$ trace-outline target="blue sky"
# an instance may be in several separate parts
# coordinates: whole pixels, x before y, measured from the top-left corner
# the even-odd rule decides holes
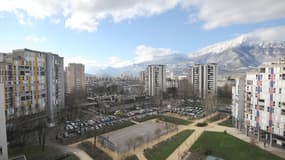
[[[285,3],[281,0],[275,0],[274,3],[269,0],[254,0],[250,2],[243,0],[239,1],[231,0],[218,0],[214,3],[209,0],[155,0],[142,0],[138,1],[126,0],[119,1],[111,0],[100,1],[96,0],[68,0],[62,1],[52,0],[48,1],[40,0],[2,0],[0,3],[0,26],[1,32],[0,47],[0,51],[5,52],[9,52],[13,49],[22,48],[27,48],[53,52],[65,57],[65,63],[74,62],[84,63],[88,72],[92,72],[92,68],[97,67],[104,67],[108,66],[119,67],[137,62],[141,62],[152,59],[153,57],[176,53],[189,54],[209,45],[219,42],[232,39],[244,34],[255,33],[262,36],[264,40],[284,40],[285,30]]]

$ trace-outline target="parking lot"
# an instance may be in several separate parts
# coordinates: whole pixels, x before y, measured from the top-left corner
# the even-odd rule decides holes
[[[170,107],[158,108],[156,107],[144,109],[137,108],[137,109],[126,112],[119,116],[110,115],[106,115],[94,116],[96,118],[87,120],[82,120],[78,119],[74,121],[65,121],[64,125],[63,126],[63,132],[60,133],[59,137],[66,139],[83,136],[89,133],[89,134],[96,130],[103,130],[106,128],[112,128],[113,126],[117,126],[123,123],[128,121],[142,118],[146,116],[156,115],[161,114],[166,112],[170,112],[182,115],[192,116],[194,118],[198,118],[203,116],[204,115],[204,111],[203,107],[198,106],[194,107],[187,106],[185,107]]]
[[[199,118],[203,116],[204,116],[205,112],[204,108],[199,106],[193,107],[188,106],[186,107],[180,107],[170,108],[169,111],[173,113],[176,113],[182,115],[192,116],[194,118]]]

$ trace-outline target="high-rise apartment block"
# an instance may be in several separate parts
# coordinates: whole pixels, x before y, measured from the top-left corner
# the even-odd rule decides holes
[[[4,84],[0,82],[0,160],[8,160],[8,155],[7,144],[6,127],[5,113],[4,96]]]
[[[48,119],[50,123],[53,123],[55,116],[56,111],[61,107],[64,107],[64,95],[63,58],[55,54],[51,53],[25,49],[12,50],[14,51],[11,53],[0,53],[0,80],[4,85],[4,103],[7,120],[22,116],[45,112],[48,113]]]
[[[165,93],[166,89],[166,69],[165,65],[150,65],[146,68],[145,75],[145,87],[147,95],[152,96],[161,96],[164,91]]]
[[[285,95],[285,60],[281,60],[277,63],[266,64],[259,67],[258,71],[252,72],[247,73],[246,80],[246,89],[245,96],[246,100],[245,105],[245,125],[248,131],[256,132],[259,138],[263,135],[267,137],[268,133],[271,136],[267,140],[269,139],[270,143],[274,142],[280,145],[285,145]]]
[[[145,83],[145,79],[146,75],[145,77],[145,71],[141,71],[139,74],[139,79],[141,83]]]
[[[66,68],[66,84],[67,88],[66,89],[66,93],[79,92],[84,93],[85,91],[85,83],[86,85],[85,78],[85,68],[83,64],[71,63]]]
[[[285,61],[283,60],[278,61],[280,62],[261,65],[256,71],[251,71],[246,74],[245,80],[241,79],[236,80],[236,84],[233,88],[233,96],[232,113],[234,120],[238,127],[244,128],[247,135],[256,135],[259,140],[271,144],[273,143],[281,146],[285,146],[285,95]]]
[[[200,98],[204,99],[209,95],[213,95],[217,93],[217,65],[214,63],[210,63],[208,64],[196,64],[190,68],[190,82],[193,86],[194,91]]]

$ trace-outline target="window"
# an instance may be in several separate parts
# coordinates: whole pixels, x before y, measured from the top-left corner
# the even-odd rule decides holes
[[[4,155],[3,154],[3,151],[1,145],[0,147],[0,156]]]
[[[282,74],[282,80],[285,80],[285,74]]]
[[[247,84],[250,85],[254,84],[253,83],[253,81],[251,80],[247,80]]]
[[[282,88],[279,88],[279,94],[282,94]]]
[[[281,115],[285,115],[285,109],[282,109],[281,111]]]

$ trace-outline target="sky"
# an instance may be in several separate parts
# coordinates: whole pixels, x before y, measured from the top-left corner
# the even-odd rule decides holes
[[[10,52],[14,49],[25,48],[53,52],[65,58],[65,65],[72,62],[85,64],[86,68],[86,72],[90,73],[96,68],[109,67],[109,66],[117,68],[132,64],[151,60],[155,57],[178,53],[185,54],[190,54],[212,44],[246,35],[255,35],[262,39],[271,41],[276,40],[281,41],[285,40],[285,1],[283,0],[208,0],[0,0],[0,52]]]

